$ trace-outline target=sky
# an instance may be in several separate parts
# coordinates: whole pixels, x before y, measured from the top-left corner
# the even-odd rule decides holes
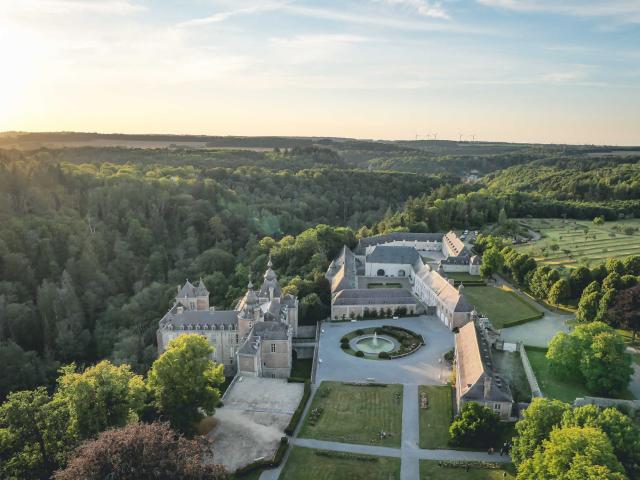
[[[333,136],[384,139],[426,138],[521,142],[640,145],[640,0],[327,0],[0,0],[0,130],[243,135]]]

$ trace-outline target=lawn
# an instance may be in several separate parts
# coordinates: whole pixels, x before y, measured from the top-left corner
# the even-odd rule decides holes
[[[315,395],[299,436],[309,438],[347,443],[364,444],[399,447],[401,442],[402,416],[402,385],[379,386],[344,384],[337,382],[322,382]],[[384,431],[387,437],[380,439],[380,431]]]
[[[542,238],[534,243],[517,247],[519,249],[533,255],[539,263],[549,264],[561,269],[570,269],[582,264],[593,267],[609,258],[623,258],[627,256],[640,254],[640,220],[636,219],[607,222],[602,225],[598,226],[589,221],[582,221],[558,219],[524,219],[522,223],[541,233]]]
[[[526,349],[528,358],[536,376],[539,385],[544,395],[549,397],[567,402],[572,402],[578,397],[583,397],[590,394],[580,381],[557,379],[549,370],[549,364],[546,358],[546,351],[534,350],[530,347]]]
[[[453,406],[452,387],[448,386],[420,386],[418,400],[420,406],[420,397],[422,393],[426,393],[428,400],[428,409],[419,408],[420,436],[420,448],[438,449],[439,448],[449,448],[447,444],[449,439],[449,427],[453,418]]]
[[[511,464],[502,464],[486,462],[445,462],[443,466],[439,466],[439,461],[425,460],[420,460],[420,480],[449,480],[453,479],[460,480],[515,480],[515,467]],[[470,470],[465,469],[468,465]]]
[[[499,329],[505,327],[515,325],[542,317],[542,312],[517,296],[515,293],[495,287],[487,286],[470,286],[464,289],[464,294],[468,301],[482,314],[487,315],[494,327]]]
[[[384,457],[317,450],[300,447],[293,447],[287,462],[283,469],[279,479],[286,480],[400,480],[400,458]]]
[[[569,380],[559,379],[552,374],[549,369],[549,364],[546,358],[546,351],[535,350],[530,347],[526,348],[528,358],[533,369],[541,389],[544,395],[549,397],[567,402],[573,402],[577,397],[592,396],[604,396],[591,394],[581,382],[573,379]],[[616,395],[616,398],[631,399],[636,398],[628,390],[621,395]]]
[[[310,378],[312,369],[313,359],[297,359],[297,358],[293,360],[291,372],[290,377],[303,378],[307,379]]]

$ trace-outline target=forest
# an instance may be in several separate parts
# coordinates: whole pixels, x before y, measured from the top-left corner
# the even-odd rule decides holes
[[[53,385],[58,368],[71,362],[84,367],[102,359],[129,364],[136,373],[145,373],[156,357],[155,334],[157,322],[169,307],[178,284],[201,277],[212,294],[211,304],[229,309],[244,292],[249,276],[260,276],[270,255],[284,288],[300,296],[301,322],[311,324],[325,316],[330,301],[324,274],[329,261],[344,243],[353,245],[360,236],[397,230],[434,231],[481,226],[499,221],[502,210],[509,217],[543,216],[591,219],[600,214],[609,220],[640,213],[638,155],[614,156],[600,148],[445,142],[378,142],[343,139],[320,139],[291,142],[285,138],[265,137],[253,142],[270,149],[75,147],[0,150],[0,362],[7,367],[0,374],[0,399],[15,390]],[[197,139],[216,145],[252,146],[249,139],[210,137]],[[464,176],[472,169],[492,173],[476,182],[464,183]],[[413,159],[400,169],[397,158]]]

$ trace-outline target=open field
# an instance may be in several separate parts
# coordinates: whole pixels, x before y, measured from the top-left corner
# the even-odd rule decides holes
[[[402,385],[372,386],[363,386],[324,381],[320,386],[314,397],[312,404],[299,436],[309,438],[347,443],[365,444],[395,447],[399,447],[401,442],[402,416]],[[386,437],[380,438],[380,431],[385,431]]]
[[[300,447],[293,447],[287,462],[280,476],[280,480],[398,480],[400,476],[400,459],[392,457],[383,457],[318,450]]]
[[[640,254],[640,219],[631,219],[612,222],[606,222],[602,225],[598,226],[589,221],[582,221],[558,219],[522,219],[522,223],[542,235],[541,239],[533,243],[516,247],[520,250],[531,254],[538,262],[551,265],[561,269],[570,269],[582,265],[593,267],[609,258],[623,258],[627,256]]]
[[[420,460],[420,476],[421,480],[449,480],[453,479],[460,480],[515,480],[515,467],[511,464],[481,464],[473,462],[461,462],[456,465],[460,466],[439,466],[439,462],[430,460]],[[467,464],[470,468],[467,472],[466,468]]]
[[[494,327],[499,329],[504,327],[516,325],[522,323],[542,317],[542,312],[537,309],[520,298],[516,294],[500,288],[489,286],[470,286],[464,289],[464,294],[469,302],[482,314],[487,315]]]
[[[449,427],[453,418],[453,406],[452,387],[448,386],[419,386],[419,395],[418,400],[420,403],[420,397],[422,393],[426,393],[428,397],[428,409],[419,408],[420,436],[420,448],[438,449],[439,448],[448,448],[447,444],[449,439]]]
[[[549,364],[546,358],[546,351],[535,350],[530,347],[526,349],[528,357],[542,391],[545,396],[567,402],[572,402],[578,397],[582,397],[591,395],[583,384],[579,381],[572,379],[559,379],[552,374],[549,369]],[[634,399],[632,393],[628,391],[619,397],[626,399]]]

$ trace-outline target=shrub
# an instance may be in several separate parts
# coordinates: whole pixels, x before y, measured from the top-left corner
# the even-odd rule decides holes
[[[378,358],[381,359],[390,359],[390,356],[388,352],[381,352],[378,354]]]
[[[364,352],[363,352],[359,350],[355,352],[355,356],[358,357],[364,357]]]
[[[287,435],[293,435],[294,432],[299,422],[305,407],[311,394],[310,381],[308,379],[304,381],[304,386],[303,395],[297,408],[292,416],[288,425],[284,430]]]

